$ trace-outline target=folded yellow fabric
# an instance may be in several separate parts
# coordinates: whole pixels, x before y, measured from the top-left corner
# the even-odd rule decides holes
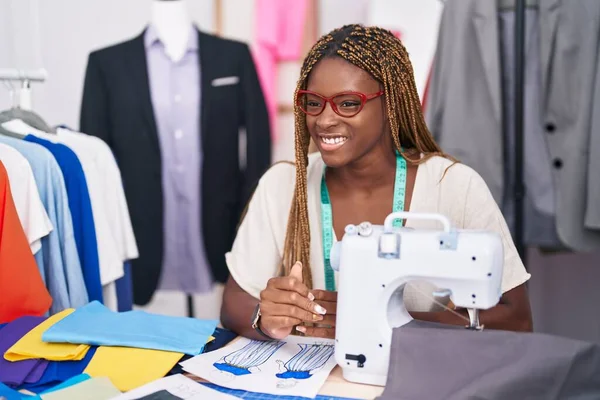
[[[82,360],[85,356],[90,347],[89,345],[64,343],[46,343],[42,341],[42,334],[53,325],[75,311],[74,309],[67,309],[50,317],[29,332],[4,353],[4,358],[9,361],[17,361],[29,359],[38,359],[38,358],[55,361],[78,360]]]
[[[215,340],[215,337],[211,336],[210,336],[207,341],[206,343],[208,344],[209,343]]]
[[[128,391],[144,385],[150,382],[164,377],[184,355],[180,353],[138,348],[121,347],[99,346],[84,372],[92,377],[108,377],[113,384],[121,391]]]

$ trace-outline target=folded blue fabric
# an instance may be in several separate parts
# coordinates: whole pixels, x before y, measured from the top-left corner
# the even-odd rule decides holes
[[[48,329],[42,336],[43,342],[133,347],[178,352],[191,355],[201,354],[208,339],[215,330],[218,320],[201,320],[192,318],[167,316],[148,313],[143,311],[131,311],[120,313],[113,312],[96,300],[78,309]]]
[[[24,383],[17,389],[26,389],[32,392],[37,393],[45,392],[48,389],[56,387],[56,385],[63,383],[76,376],[82,374],[85,369],[93,357],[98,347],[93,346],[88,351],[83,359],[78,361],[74,360],[66,361],[50,361],[45,371],[39,380],[34,383]]]
[[[17,391],[7,386],[0,382],[0,399],[3,400],[42,400],[38,395],[33,396],[20,393]]]

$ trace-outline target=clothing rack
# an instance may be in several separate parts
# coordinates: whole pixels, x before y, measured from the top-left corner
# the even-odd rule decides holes
[[[524,227],[523,223],[524,213],[524,206],[525,186],[523,176],[523,163],[524,145],[523,138],[524,100],[525,41],[525,16],[526,0],[516,0],[515,9],[515,41],[514,45],[515,51],[515,111],[514,115],[515,141],[514,147],[515,155],[515,186],[514,190],[515,202],[515,231],[514,240],[516,248],[527,270],[527,266],[524,241]],[[505,121],[505,123],[510,123],[510,121]]]
[[[45,69],[31,70],[25,70],[5,68],[0,68],[0,81],[5,82],[11,91],[11,95],[14,95],[14,87],[12,86],[12,82],[20,82],[21,86],[19,94],[19,108],[26,110],[31,110],[32,106],[31,82],[44,82],[47,78],[47,73]]]

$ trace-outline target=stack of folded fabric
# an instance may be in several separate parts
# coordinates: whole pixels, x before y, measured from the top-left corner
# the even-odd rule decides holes
[[[2,390],[15,390],[21,393],[38,394],[42,399],[49,398],[57,389],[66,390],[62,385],[84,387],[87,392],[98,385],[105,388],[111,386],[119,393],[137,388],[167,375],[184,355],[194,356],[202,353],[207,342],[213,341],[217,322],[190,318],[164,316],[138,311],[118,313],[111,311],[98,302],[94,301],[76,310],[68,309],[48,318],[24,316],[0,327],[0,381],[0,396],[4,396]],[[105,391],[98,389],[98,393],[112,393],[109,398],[114,396],[114,390],[109,388]]]

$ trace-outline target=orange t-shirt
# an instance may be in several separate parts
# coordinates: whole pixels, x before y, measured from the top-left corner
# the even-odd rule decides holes
[[[41,316],[49,310],[52,299],[44,284],[17,213],[11,192],[7,172],[4,166],[0,161],[0,323],[5,323],[25,315]]]

